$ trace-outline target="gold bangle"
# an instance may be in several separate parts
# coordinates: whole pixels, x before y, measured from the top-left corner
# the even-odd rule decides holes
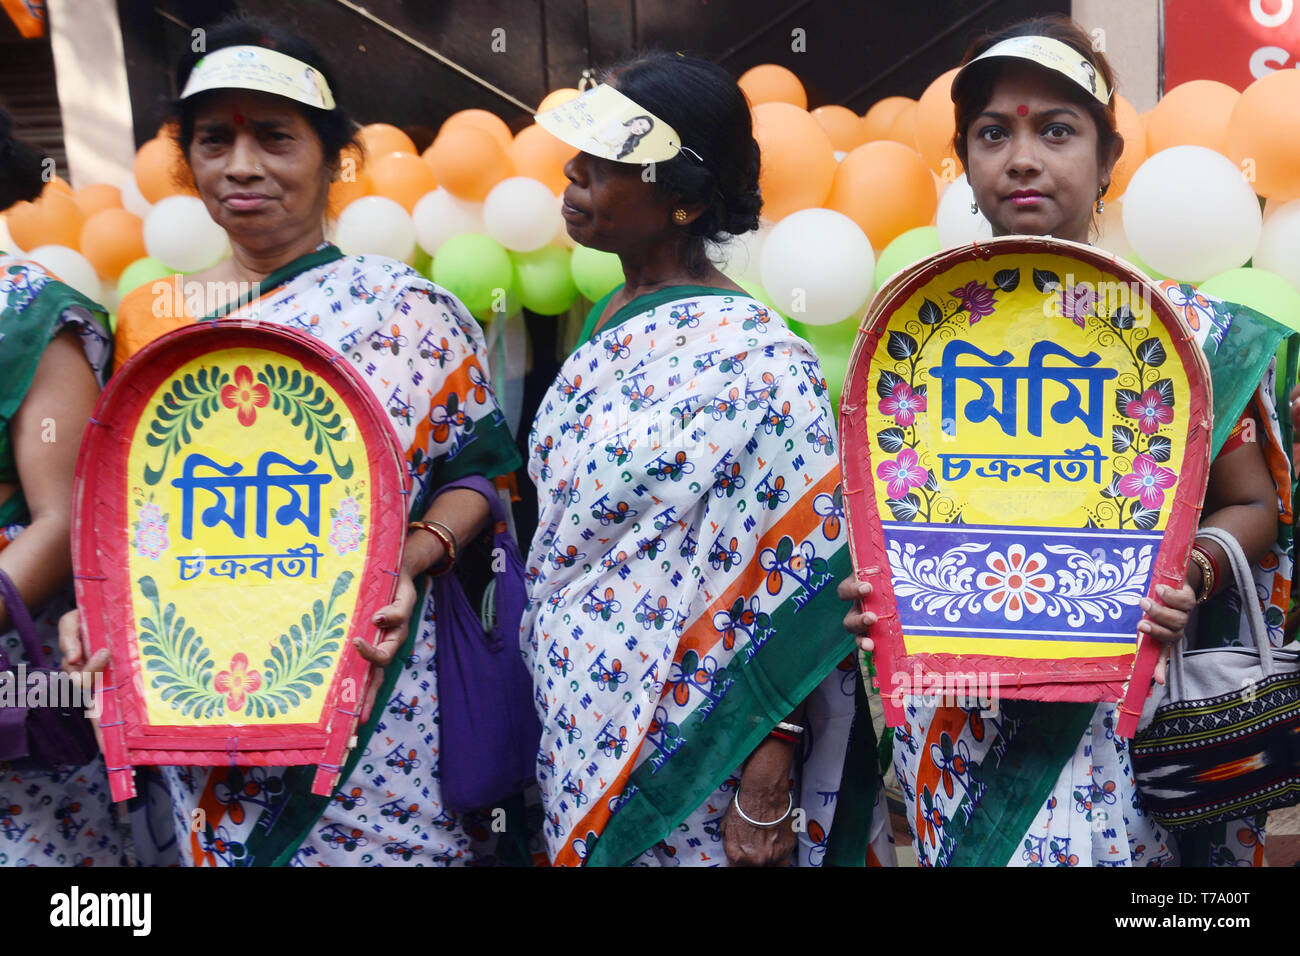
[[[1202,576],[1201,589],[1197,596],[1198,605],[1206,602],[1213,591],[1215,583],[1215,573],[1213,565],[1210,559],[1200,548],[1193,546],[1190,551],[1190,559],[1196,563],[1202,570]]]
[[[446,552],[446,558],[443,564],[431,572],[436,576],[444,574],[451,570],[456,558],[456,542],[454,533],[444,525],[439,522],[425,520],[427,521],[413,521],[408,524],[408,530],[423,530],[435,536],[443,545]]]

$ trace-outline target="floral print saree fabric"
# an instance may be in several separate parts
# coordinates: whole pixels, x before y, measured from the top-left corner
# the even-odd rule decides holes
[[[126,861],[126,846],[110,796],[102,758],[97,757],[85,766],[60,772],[20,771],[0,763],[0,866],[118,865]],[[112,349],[102,309],[59,281],[35,263],[0,254],[0,482],[18,481],[9,427],[30,386],[45,348],[56,335],[72,328],[96,377],[101,378]],[[43,609],[32,609],[39,639],[46,654],[57,660],[57,618],[72,605],[70,587]],[[20,536],[30,519],[20,490],[0,504],[0,551]],[[15,667],[25,662],[23,647],[15,630],[0,635],[0,644]]]
[[[470,816],[453,814],[441,805],[437,756],[439,748],[435,616],[427,577],[416,581],[418,597],[407,642],[394,663],[332,798],[312,797],[308,768],[165,767],[160,770],[172,803],[174,827],[183,862],[194,865],[463,865],[483,861],[488,829]],[[511,471],[520,459],[487,381],[481,328],[457,300],[400,262],[373,256],[341,258],[328,246],[309,257],[310,265],[261,298],[230,313],[230,317],[275,321],[317,337],[350,361],[390,416],[412,480],[411,499],[401,505],[412,517],[423,513],[432,489],[466,474],[498,475]],[[357,548],[362,533],[357,503],[345,500],[332,514],[331,545],[341,551]],[[256,688],[258,662],[234,661],[223,679],[232,696]]]
[[[719,824],[733,796],[742,761],[774,726],[810,694],[795,803],[807,817],[796,855],[799,865],[820,865],[834,849],[850,781],[844,757],[860,679],[834,585],[849,570],[833,416],[816,356],[776,315],[746,296],[690,286],[640,298],[619,312],[606,330],[580,346],[561,368],[533,423],[529,471],[539,491],[539,527],[526,563],[531,594],[520,637],[532,670],[543,731],[538,772],[548,853],[556,865],[726,864]],[[867,840],[837,853],[863,864]],[[868,820],[875,790],[856,809]]]
[[[906,698],[906,723],[894,733],[894,770],[905,799],[907,820],[920,865],[1095,866],[1262,865],[1265,835],[1263,816],[1207,828],[1173,839],[1143,810],[1125,739],[1115,735],[1116,704],[1060,704],[1006,701],[992,711],[938,706],[936,700]],[[1279,420],[1274,395],[1277,374],[1273,353],[1287,341],[1292,363],[1295,351],[1293,333],[1252,310],[1208,296],[1188,285],[1166,280],[1160,288],[1194,334],[1210,365],[1215,412],[1212,451],[1217,455],[1252,407],[1259,421],[1263,451],[1277,490],[1278,530],[1274,545],[1254,567],[1256,599],[1262,603],[1271,641],[1281,646],[1293,565],[1289,421]],[[1188,638],[1198,647],[1237,644],[1242,595],[1230,586],[1200,609],[1196,633]],[[1143,433],[1154,433],[1171,417],[1159,393],[1149,393],[1130,401],[1124,412]],[[1019,820],[1019,840],[1007,830],[1011,820]]]

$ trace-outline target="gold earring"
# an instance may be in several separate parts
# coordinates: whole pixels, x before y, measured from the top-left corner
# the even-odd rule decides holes
[[[676,222],[680,224],[685,223],[688,217],[687,211],[681,208],[676,208],[673,214],[673,217]]]
[[[970,210],[973,215],[977,215],[979,213],[979,209],[976,201],[972,200]]]
[[[1108,187],[1108,183],[1107,186],[1100,186],[1096,206],[1096,212],[1099,214],[1103,213],[1105,208],[1105,202],[1102,197]]]

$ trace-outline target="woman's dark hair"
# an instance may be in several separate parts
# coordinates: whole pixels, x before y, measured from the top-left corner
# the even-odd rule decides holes
[[[327,162],[336,162],[342,150],[351,145],[360,154],[361,148],[356,126],[339,103],[339,92],[332,69],[315,47],[285,27],[253,17],[238,15],[223,20],[207,31],[203,52],[187,52],[178,63],[175,76],[178,97],[198,61],[208,54],[224,48],[236,46],[256,46],[276,51],[301,61],[322,75],[335,97],[336,105],[333,110],[323,110],[294,101],[318,136]],[[171,102],[171,111],[177,122],[176,136],[182,151],[188,156],[194,133],[195,97],[184,100],[178,99]]]
[[[1042,36],[1057,40],[1076,50],[1080,56],[1104,81],[1112,96],[1110,104],[1104,105],[1076,84],[1062,77],[1064,87],[1070,90],[1072,99],[1087,110],[1095,122],[1098,132],[1098,163],[1104,165],[1114,147],[1123,143],[1117,127],[1114,105],[1115,77],[1105,55],[1093,49],[1092,39],[1072,20],[1059,14],[1022,20],[998,31],[984,35],[971,44],[962,60],[963,66],[998,43],[1014,37]],[[963,165],[967,165],[967,130],[988,104],[1002,66],[1016,61],[995,59],[982,64],[962,81],[954,101],[956,129],[954,148]]]
[[[37,199],[45,184],[43,179],[44,155],[37,149],[13,137],[13,118],[5,111],[0,108],[0,211],[6,210],[17,202]]]
[[[756,229],[762,202],[758,181],[760,164],[759,149],[753,137],[750,108],[744,95],[728,72],[707,60],[653,50],[616,65],[605,74],[625,96],[675,129],[684,149],[670,160],[654,164],[655,188],[675,202],[706,205],[705,211],[690,226],[687,265],[692,272],[702,273],[707,265],[706,240],[717,242]]]

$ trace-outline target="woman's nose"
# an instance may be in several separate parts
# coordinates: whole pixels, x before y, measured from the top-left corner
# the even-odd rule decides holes
[[[1013,176],[1021,176],[1041,172],[1043,167],[1038,148],[1037,137],[1027,136],[1019,136],[1012,142],[1012,149],[1008,152],[1007,172]]]
[[[263,169],[260,160],[260,152],[253,137],[248,133],[241,131],[236,133],[230,150],[227,154],[225,174],[229,177],[240,181],[262,177]]]
[[[585,163],[583,162],[584,156],[583,152],[578,152],[566,163],[563,169],[563,174],[572,182],[579,183],[579,180],[585,177]]]

